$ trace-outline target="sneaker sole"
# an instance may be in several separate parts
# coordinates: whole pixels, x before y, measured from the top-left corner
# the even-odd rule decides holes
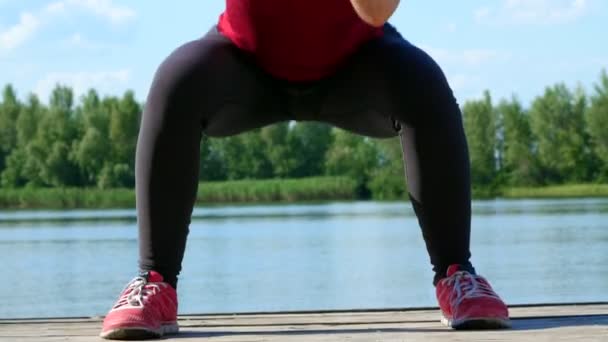
[[[179,327],[177,323],[175,323],[162,325],[160,329],[156,330],[151,329],[143,327],[137,327],[119,328],[100,333],[100,337],[111,340],[139,340],[156,339],[161,337],[165,335],[177,334],[179,331]]]
[[[509,319],[495,318],[472,318],[454,321],[442,316],[441,323],[456,330],[483,330],[506,329],[511,328],[511,322]]]

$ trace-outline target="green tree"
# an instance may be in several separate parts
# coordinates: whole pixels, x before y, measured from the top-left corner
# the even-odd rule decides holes
[[[73,154],[73,158],[78,166],[83,177],[84,185],[97,185],[102,170],[110,155],[111,149],[111,145],[108,134],[109,130],[109,118],[101,106],[101,101],[96,91],[92,89],[80,99],[82,104],[76,109],[79,128],[82,138],[75,142]]]
[[[134,187],[134,172],[132,168],[125,164],[113,164],[108,162],[104,164],[104,166],[99,176],[98,183],[99,188],[111,188]]]
[[[21,187],[26,185],[28,181],[25,175],[25,166],[27,162],[27,157],[26,148],[17,148],[12,151],[10,155],[6,159],[6,165],[5,169],[1,172],[0,177],[0,186],[10,188],[17,187]]]
[[[497,111],[502,119],[503,137],[503,165],[502,172],[506,177],[508,185],[535,185],[538,181],[538,168],[536,158],[533,152],[533,139],[528,115],[517,98],[513,97],[510,101],[502,100],[498,106]]]
[[[333,143],[327,152],[326,159],[326,171],[328,175],[345,176],[349,176],[359,183],[358,190],[360,197],[369,197],[371,194],[367,187],[367,183],[371,177],[373,170],[378,166],[378,151],[376,146],[372,140],[349,132],[341,129],[333,129]]]
[[[77,144],[74,156],[76,162],[80,168],[84,178],[84,185],[99,185],[99,178],[107,162],[106,158],[109,154],[111,146],[109,140],[97,129],[93,127],[89,127],[84,136]]]
[[[274,173],[270,159],[268,158],[266,145],[261,135],[261,129],[257,129],[243,134],[239,136],[244,147],[240,152],[242,161],[241,161],[240,166],[246,169],[242,169],[245,178],[260,179],[265,179],[272,178]]]
[[[3,95],[2,102],[0,106],[0,172],[5,168],[5,159],[17,145],[17,135],[16,122],[21,109],[21,105],[18,100],[15,91],[11,85],[6,85],[3,91]]]
[[[220,155],[226,166],[226,173],[227,179],[233,180],[244,179],[258,179],[271,178],[273,173],[272,165],[268,158],[265,145],[260,133],[260,128],[249,132],[233,136],[217,139],[216,145]]]
[[[117,107],[112,108],[110,112],[110,138],[113,144],[113,158],[116,163],[125,164],[133,168],[133,163],[139,129],[140,117],[142,109],[135,99],[133,91],[127,91],[120,100]]]
[[[287,142],[290,147],[290,153],[295,161],[295,165],[290,176],[293,177],[309,177],[323,175],[325,167],[325,159],[327,152],[331,146],[333,141],[332,128],[330,125],[318,122],[298,122],[294,124],[289,132]]]
[[[377,139],[373,140],[378,150],[378,166],[372,171],[371,178],[368,183],[368,187],[371,191],[374,198],[382,200],[397,199],[402,199],[406,197],[407,193],[402,147],[401,148],[400,138],[393,138],[389,139]]]
[[[464,125],[468,141],[471,164],[471,175],[473,186],[489,186],[494,185],[497,172],[495,156],[497,149],[497,135],[495,119],[490,93],[485,91],[483,100],[468,101],[464,104],[463,109]]]
[[[261,129],[260,136],[264,144],[266,157],[270,163],[272,168],[274,177],[285,178],[293,174],[298,162],[298,156],[294,154],[288,141],[290,128],[288,122],[284,122],[268,126]]]
[[[7,187],[18,187],[26,185],[29,181],[28,170],[28,146],[35,137],[38,124],[44,109],[38,98],[34,95],[30,95],[26,104],[21,109],[16,122],[16,147],[12,149],[11,153],[6,159],[6,166],[0,176],[2,186]]]
[[[99,183],[100,187],[133,187],[135,182],[134,167],[135,153],[139,129],[140,117],[142,109],[135,99],[133,91],[127,91],[120,100],[113,98],[104,100],[103,104],[104,110],[109,114],[109,136],[111,144],[111,156],[107,158],[101,174]]]
[[[599,83],[595,84],[594,88],[595,92],[591,98],[591,104],[586,115],[586,121],[591,140],[591,145],[594,152],[601,161],[602,176],[601,180],[608,181],[608,74],[606,70],[602,70],[600,77]]]
[[[45,170],[46,157],[48,152],[48,148],[42,140],[38,136],[26,147],[25,156],[25,163],[22,172],[27,181],[27,185],[34,187],[39,187],[48,186],[49,184],[45,182],[45,178],[43,175],[43,170]]]
[[[548,183],[556,183],[572,181],[582,181],[587,180],[590,172],[587,162],[589,162],[589,154],[585,147],[586,141],[584,126],[584,113],[586,105],[586,100],[583,94],[573,95],[564,84],[558,84],[551,87],[546,88],[544,95],[536,98],[533,102],[530,114],[532,132],[537,140],[537,151],[542,170],[541,177]]]
[[[19,114],[16,124],[17,134],[17,146],[24,147],[35,138],[39,120],[42,116],[44,110],[44,106],[40,102],[37,96],[31,93],[27,102]]]
[[[227,173],[225,160],[223,159],[221,151],[221,139],[213,139],[205,135],[201,138],[200,151],[200,156],[199,179],[202,181],[219,181],[227,179]]]
[[[72,152],[72,146],[78,139],[78,128],[73,107],[73,92],[69,87],[56,86],[51,95],[49,110],[46,113],[39,124],[36,137],[28,149],[28,158],[33,158],[28,163],[40,171],[39,181],[48,186],[72,186],[81,185],[80,171],[77,164],[73,159]]]

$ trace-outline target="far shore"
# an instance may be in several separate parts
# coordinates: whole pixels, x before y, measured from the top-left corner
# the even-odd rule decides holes
[[[346,177],[317,177],[315,178],[272,180],[252,180],[200,183],[197,197],[197,205],[204,204],[220,205],[224,204],[285,203],[366,200],[375,200],[373,193],[362,198],[360,189],[355,181]],[[17,189],[0,189],[0,209],[70,209],[135,208],[135,193],[133,189],[62,188],[19,188]],[[608,184],[569,184],[538,187],[512,187],[495,190],[481,189],[473,189],[473,199],[507,198],[512,199],[537,198],[567,198],[608,197]],[[407,200],[405,186],[404,191],[399,197],[384,200]]]

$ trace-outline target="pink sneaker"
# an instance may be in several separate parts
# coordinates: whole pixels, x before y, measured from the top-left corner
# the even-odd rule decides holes
[[[150,271],[147,276],[140,276],[133,279],[125,288],[116,303],[105,318],[100,336],[106,339],[144,339],[161,337],[165,334],[174,334],[178,332],[177,315],[177,295],[175,289],[163,280],[163,276],[154,271]]]
[[[451,265],[448,269],[447,274],[447,278],[440,280],[436,287],[436,294],[442,314],[442,323],[455,329],[495,329],[508,328],[511,326],[507,306],[494,291],[487,280],[481,276],[475,275],[463,270],[460,270],[459,265]]]

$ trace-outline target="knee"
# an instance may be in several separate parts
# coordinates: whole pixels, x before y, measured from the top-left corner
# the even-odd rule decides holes
[[[446,100],[444,101],[454,100],[452,91],[445,75],[438,63],[426,52],[422,49],[412,44],[406,40],[391,26],[385,27],[385,36],[380,42],[382,46],[380,50],[386,51],[383,55],[384,65],[389,68],[387,74],[392,76],[393,82],[393,88],[410,92],[414,98],[425,102],[429,101]]]
[[[390,64],[396,70],[391,74],[393,84],[392,89],[402,95],[396,97],[402,100],[402,108],[407,108],[407,113],[414,112],[413,116],[408,114],[406,122],[416,125],[440,121],[447,116],[460,116],[460,109],[456,98],[442,69],[431,56],[421,49],[406,42],[401,48],[396,48],[389,58],[391,59]]]
[[[401,54],[393,54],[401,60],[395,61],[401,64],[405,72],[400,74],[407,78],[412,78],[415,83],[414,88],[420,93],[417,95],[423,98],[452,97],[453,94],[446,77],[443,71],[439,65],[427,52],[416,46],[407,43],[406,47],[402,49]]]

